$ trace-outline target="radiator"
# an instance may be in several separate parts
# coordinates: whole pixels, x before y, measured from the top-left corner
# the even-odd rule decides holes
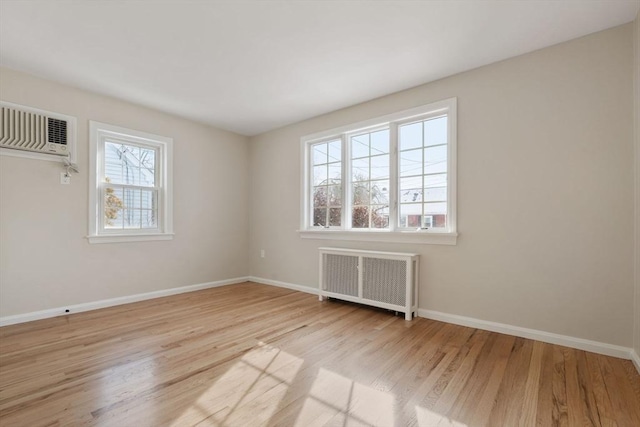
[[[408,253],[370,251],[323,247],[319,249],[320,255],[319,282],[319,297],[321,301],[328,297],[379,307],[405,313],[405,320],[411,320],[417,311],[419,258],[418,254]]]

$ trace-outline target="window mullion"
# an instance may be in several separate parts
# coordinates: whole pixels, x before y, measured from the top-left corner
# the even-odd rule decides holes
[[[307,205],[306,220],[308,229],[315,226],[314,221],[314,179],[313,174],[314,174],[313,151],[313,144],[308,144],[306,149],[308,153],[307,163],[307,167],[308,171],[307,176],[308,183],[307,188],[308,195],[306,203]]]
[[[398,187],[399,183],[398,175],[399,171],[398,138],[398,127],[396,123],[390,123],[389,128],[389,142],[390,162],[389,191],[389,214],[389,229],[394,232],[397,228],[399,211],[398,208],[398,197],[399,191]]]
[[[351,153],[348,135],[345,134],[341,135],[342,147],[342,153],[343,165],[342,170],[343,204],[342,202],[343,210],[342,217],[343,223],[342,228],[350,231],[352,222],[352,194],[351,171]]]
[[[425,197],[426,199],[425,190],[425,177],[424,175],[425,171],[426,157],[425,159],[426,154],[425,143],[426,143],[425,126],[425,122],[423,121],[421,126],[422,134],[422,167],[421,174],[422,196],[421,209],[420,226],[421,230],[425,228]]]

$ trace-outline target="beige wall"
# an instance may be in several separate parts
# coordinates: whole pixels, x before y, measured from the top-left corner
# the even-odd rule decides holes
[[[428,309],[630,347],[633,334],[633,171],[632,24],[622,26],[458,75],[251,138],[251,275],[306,286],[317,286],[317,247],[331,246],[419,252],[421,256],[420,308]],[[416,245],[304,240],[298,236],[300,198],[300,140],[301,136],[451,97],[458,97],[458,211],[460,235],[457,246]],[[266,258],[260,258],[260,249],[266,249]]]
[[[248,197],[248,142],[247,138],[106,97],[100,96],[6,69],[0,69],[0,99],[73,116],[78,119],[78,162],[81,174],[73,174],[71,185],[60,185],[61,164],[0,155],[0,283],[0,316],[5,316],[243,276],[248,275]],[[174,220],[175,240],[169,241],[90,245],[86,239],[88,216],[88,120],[95,120],[174,138]]]

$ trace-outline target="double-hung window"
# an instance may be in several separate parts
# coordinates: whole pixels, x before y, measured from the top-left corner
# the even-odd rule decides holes
[[[150,240],[166,240],[172,238],[171,158],[172,150],[172,139],[92,121],[90,125],[91,139],[91,173],[93,180],[90,197],[90,221],[89,240],[93,243]]]
[[[456,218],[456,98],[446,100],[302,138],[303,177],[301,237],[353,240],[390,241],[424,243],[455,244],[457,235]]]

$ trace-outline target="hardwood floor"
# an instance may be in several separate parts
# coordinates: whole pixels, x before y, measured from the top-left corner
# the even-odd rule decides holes
[[[319,303],[313,295],[251,283],[245,283],[45,320],[0,328],[0,426],[261,426],[581,426],[640,426],[640,377],[631,362],[554,345],[419,318],[409,322],[384,311],[333,301]]]

